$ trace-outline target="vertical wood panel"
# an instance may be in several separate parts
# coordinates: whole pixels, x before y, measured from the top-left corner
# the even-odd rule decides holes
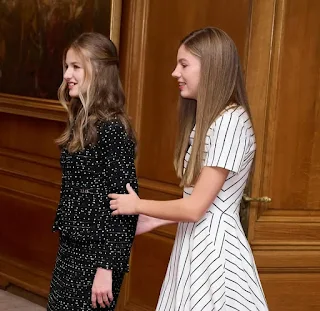
[[[253,4],[247,73],[249,97],[253,111],[258,147],[252,191],[253,196],[270,196],[273,201],[269,204],[251,203],[249,227],[249,238],[252,245],[263,285],[271,310],[280,311],[316,310],[320,308],[320,303],[314,290],[318,286],[320,278],[320,269],[319,258],[320,254],[319,231],[320,218],[319,201],[319,175],[320,159],[319,150],[320,140],[319,131],[320,117],[319,86],[320,52],[320,2],[315,0],[300,1],[296,0],[254,1]]]
[[[0,262],[0,277],[4,283],[11,283],[45,297],[47,296],[58,243],[58,234],[53,234],[51,230],[57,204],[58,205],[61,176],[59,161],[59,148],[55,145],[54,140],[60,133],[64,126],[61,122],[5,113],[0,113],[0,239],[1,243]]]

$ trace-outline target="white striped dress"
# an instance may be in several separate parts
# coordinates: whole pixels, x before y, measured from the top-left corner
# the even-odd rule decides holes
[[[241,225],[239,213],[240,203],[254,157],[256,147],[254,134],[251,122],[244,108],[239,107],[226,110],[212,125],[207,132],[204,159],[204,166],[222,167],[230,171],[222,189],[201,220],[196,223],[180,222],[165,279],[163,283],[156,311],[235,311],[267,311],[268,309],[251,250]],[[185,166],[189,159],[195,132],[195,128],[190,135],[190,146],[185,157]],[[193,190],[192,186],[184,189],[184,196],[189,196]]]

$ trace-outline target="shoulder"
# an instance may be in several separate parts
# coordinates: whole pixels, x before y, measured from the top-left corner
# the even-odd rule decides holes
[[[216,120],[216,122],[220,122],[225,121],[241,123],[242,124],[251,123],[250,120],[249,114],[247,112],[244,107],[240,106],[235,106],[237,107],[231,107],[223,111],[220,115]]]
[[[115,136],[128,137],[127,132],[124,126],[121,122],[121,121],[115,118],[114,119],[103,121],[100,122],[97,127],[98,129],[98,134],[101,139],[105,138],[106,137],[117,137]]]
[[[238,128],[247,128],[245,129],[252,128],[252,126],[251,121],[248,112],[241,106],[237,106],[235,107],[231,107],[227,109],[226,109],[222,112],[220,114],[212,124],[209,129],[208,132],[209,136],[213,131],[216,131],[220,129],[220,128],[224,128],[225,130]]]
[[[97,127],[99,133],[102,133],[110,131],[124,131],[125,133],[125,129],[124,126],[119,119],[113,118],[113,119],[102,121],[99,122]]]
[[[131,138],[128,134],[125,127],[119,119],[114,118],[114,119],[109,120],[105,121],[101,121],[98,125],[98,132],[99,140],[103,143],[110,144],[125,143],[134,144],[133,140]]]

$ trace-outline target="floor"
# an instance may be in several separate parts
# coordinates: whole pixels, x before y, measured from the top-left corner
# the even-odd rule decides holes
[[[0,311],[44,311],[47,309],[45,308],[32,302],[14,294],[7,291],[1,290],[0,291]]]

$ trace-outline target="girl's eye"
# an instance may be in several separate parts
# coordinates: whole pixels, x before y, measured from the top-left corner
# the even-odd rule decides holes
[[[79,69],[81,67],[77,65],[74,65],[75,70],[76,69]]]
[[[185,68],[188,66],[185,64],[181,64],[182,67]]]

